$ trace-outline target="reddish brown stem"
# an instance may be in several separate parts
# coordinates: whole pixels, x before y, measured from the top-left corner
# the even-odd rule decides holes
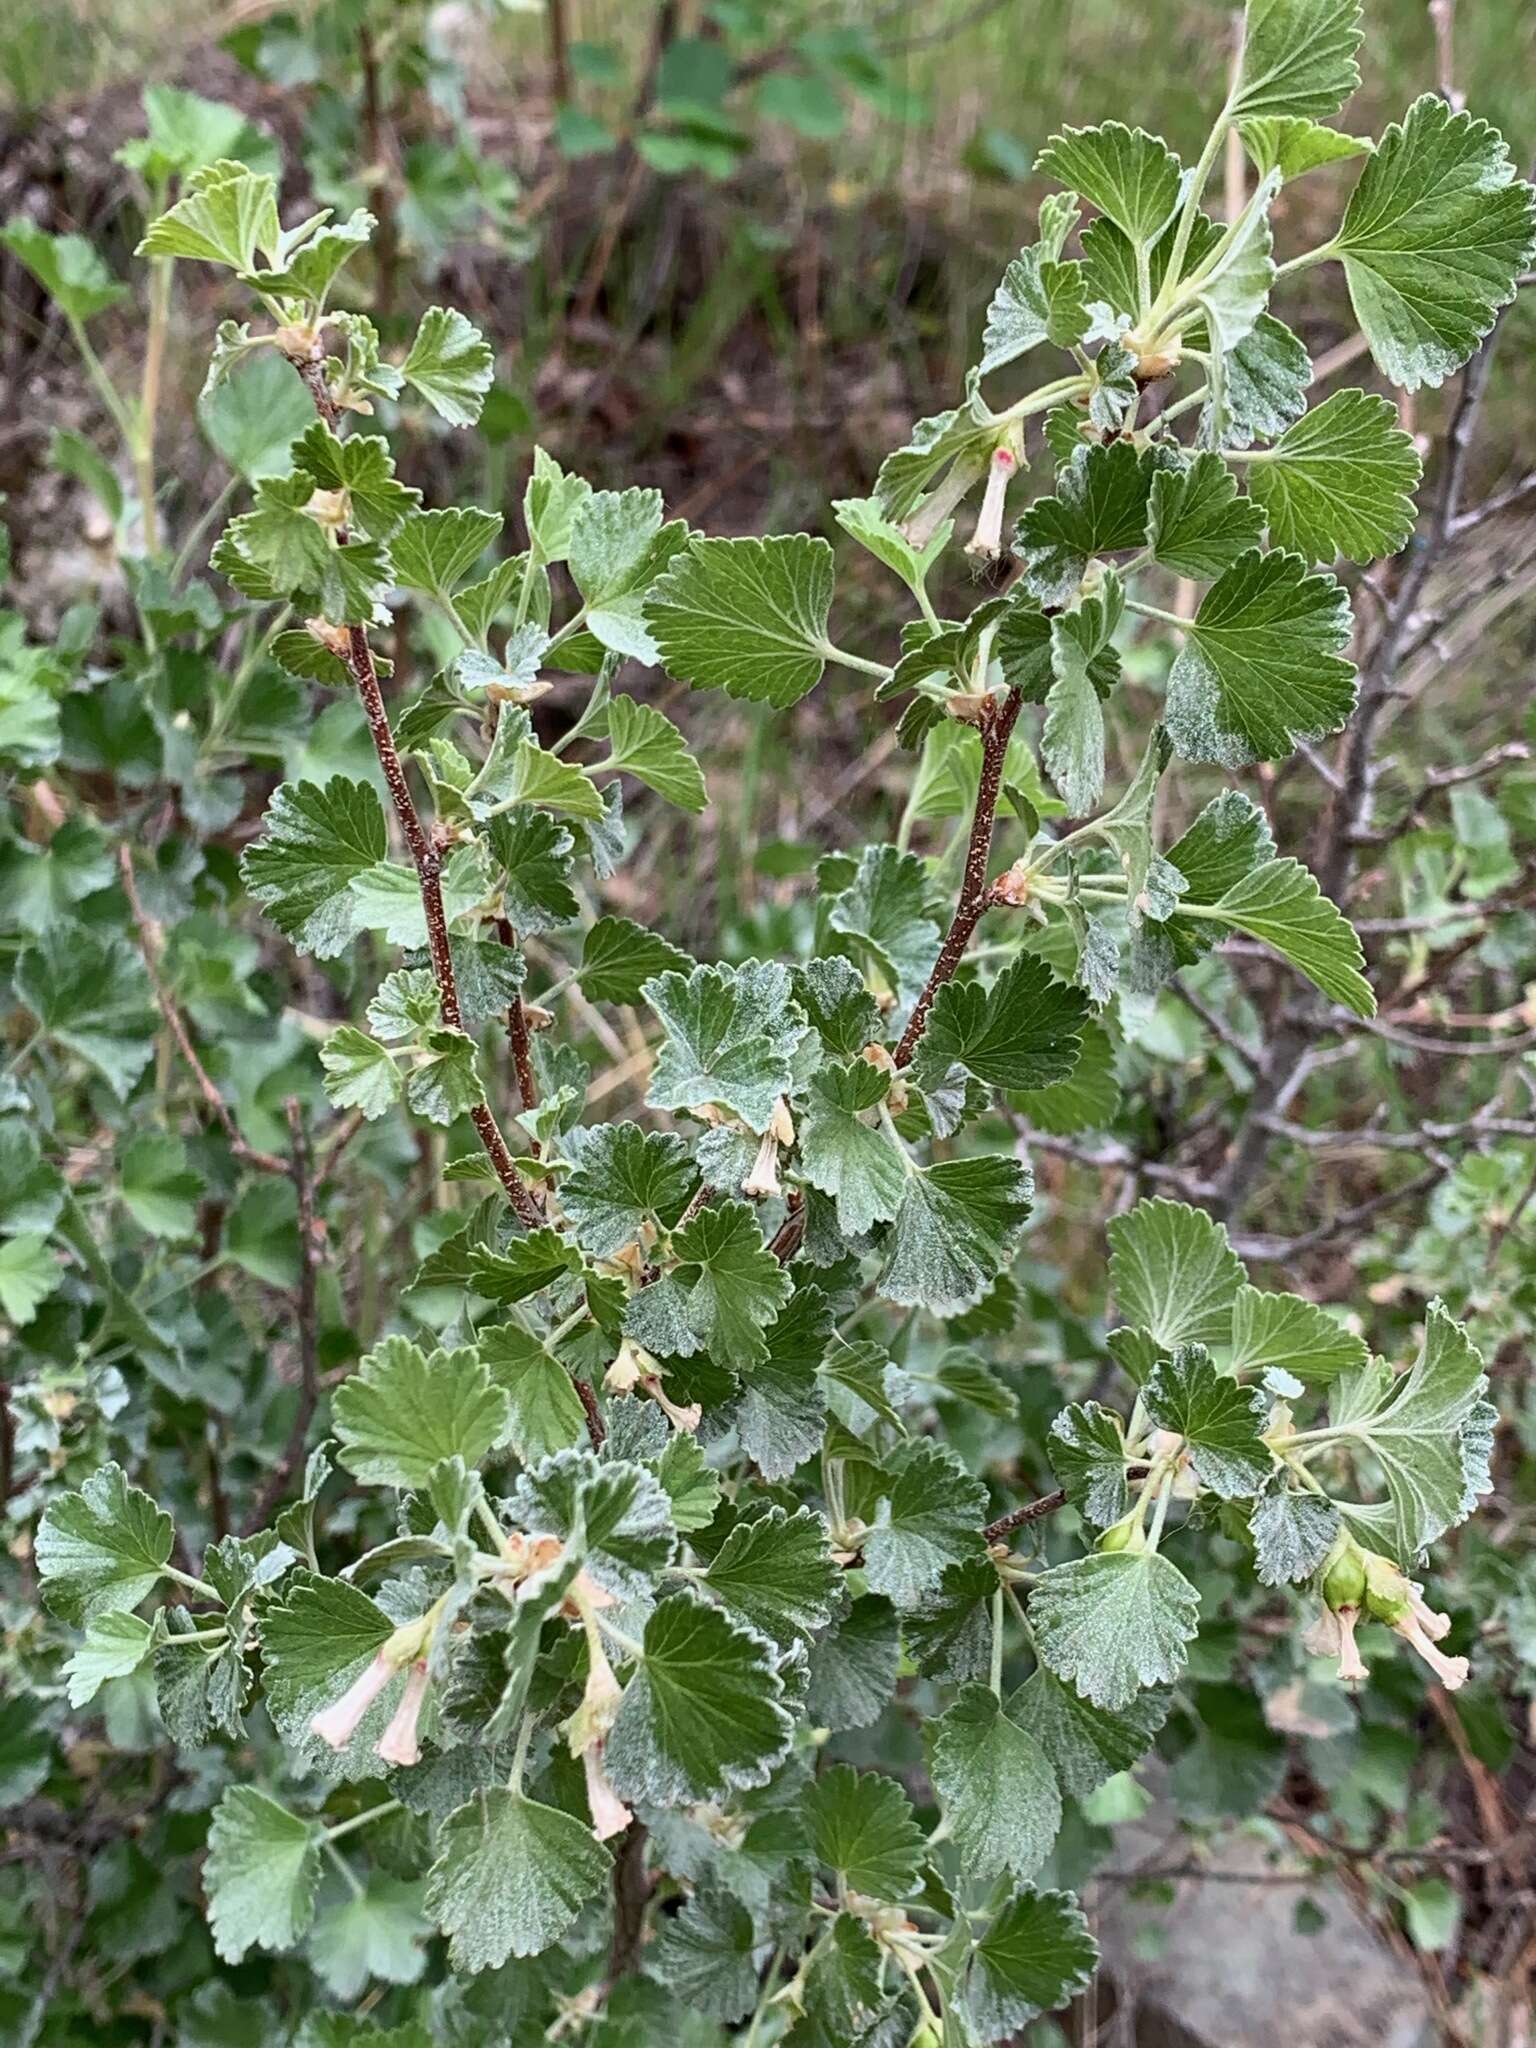
[[[781,1264],[787,1263],[795,1254],[803,1240],[807,1221],[805,1198],[799,1190],[792,1190],[787,1197],[787,1214],[771,1242],[770,1249]]]
[[[365,625],[348,626],[346,663],[356,685],[391,801],[417,873],[428,936],[428,946],[445,1026],[462,1032],[464,1028],[441,885],[441,851],[429,838],[415,803],[393,735]],[[471,1120],[515,1213],[528,1231],[543,1225],[543,1210],[518,1173],[514,1158],[490,1108],[482,1101],[471,1113]],[[323,361],[310,357],[291,357],[323,421],[334,430],[340,415],[326,383]],[[344,545],[348,530],[341,528],[337,536]]]
[[[893,1058],[897,1069],[908,1066],[921,1038],[936,994],[956,973],[977,923],[988,905],[988,869],[994,826],[1009,742],[1024,700],[1017,690],[1011,690],[1001,704],[992,703],[984,715],[981,770],[963,877],[956,913],[927,982],[913,1010]]]
[[[552,94],[557,103],[569,102],[573,96],[569,54],[569,36],[566,15],[566,0],[547,0],[546,13]]]
[[[8,1382],[0,1381],[0,1506],[10,1499],[14,1484],[15,1431],[10,1404],[11,1387]]]
[[[362,76],[362,119],[364,142],[371,175],[371,199],[377,215],[378,316],[381,327],[389,322],[394,309],[399,262],[399,228],[396,203],[397,151],[382,100],[380,68],[372,34],[365,25],[359,32],[359,52]]]
[[[585,1411],[588,1434],[594,1450],[600,1450],[606,1439],[606,1428],[592,1387],[584,1378],[572,1373],[572,1382]]]
[[[1063,1490],[1057,1490],[1004,1515],[988,1525],[983,1532],[984,1538],[988,1544],[996,1543],[1016,1529],[1053,1514],[1066,1505],[1067,1497]]]
[[[514,994],[506,1015],[509,1042],[512,1054],[520,1108],[525,1111],[536,1108],[538,1100],[537,1084],[532,1065],[531,1040],[526,1013],[520,995]],[[509,948],[516,945],[516,934],[509,920],[499,917],[496,928],[501,942]],[[537,1142],[531,1142],[530,1149],[537,1156],[540,1149]]]

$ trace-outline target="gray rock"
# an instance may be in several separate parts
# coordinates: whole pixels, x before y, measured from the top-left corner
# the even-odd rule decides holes
[[[1431,2037],[1429,2008],[1416,1974],[1397,1958],[1356,1911],[1340,1885],[1322,1878],[1311,1884],[1233,1883],[1239,1873],[1272,1874],[1302,1867],[1257,1837],[1235,1833],[1217,1848],[1209,1864],[1227,1879],[1181,1878],[1171,1905],[1134,1900],[1122,1881],[1096,1886],[1096,1927],[1128,2040],[1143,2048],[1415,2048]],[[1188,1845],[1171,1810],[1155,1806],[1142,1823],[1117,1830],[1117,1869],[1182,1865],[1189,1860]],[[1296,1931],[1295,1907],[1306,1895],[1326,1914],[1326,1926],[1311,1935]]]

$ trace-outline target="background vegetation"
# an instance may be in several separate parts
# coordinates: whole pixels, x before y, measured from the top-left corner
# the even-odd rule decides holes
[[[250,475],[303,416],[199,403],[207,335],[231,309],[222,286],[193,274],[170,307],[126,294],[89,323],[98,376],[26,269],[0,257],[0,513],[11,539],[0,661],[11,805],[0,908],[6,965],[82,926],[97,948],[55,961],[53,1018],[22,990],[9,1019],[0,1294],[11,1335],[0,1388],[0,1501],[8,1539],[0,1732],[0,2037],[30,2044],[271,2042],[300,2017],[299,1967],[216,1962],[196,1904],[197,1854],[230,1762],[218,1747],[168,1748],[151,1682],[113,1679],[86,1713],[69,1713],[31,1575],[30,1532],[47,1497],[114,1455],[155,1476],[184,1528],[214,1538],[258,1519],[339,1379],[388,1324],[397,1292],[459,1219],[442,1136],[358,1132],[324,1102],[313,1045],[352,1001],[344,974],[299,963],[242,896],[236,862],[281,776],[369,772],[362,715],[340,694],[312,721],[260,649],[135,576],[149,498],[184,571],[200,569],[234,466]],[[1370,1920],[1446,2040],[1514,2043],[1532,1977],[1536,1444],[1530,1373],[1536,1197],[1536,774],[1531,773],[1533,319],[1528,294],[1467,378],[1411,402],[1430,471],[1420,540],[1356,587],[1375,705],[1362,743],[1245,777],[1285,847],[1306,851],[1364,931],[1380,1016],[1367,1028],[1299,1000],[1295,981],[1232,944],[1179,990],[1117,1005],[1111,1067],[1091,1114],[1027,1134],[1042,1192],[1010,1332],[969,1331],[1006,1392],[989,1406],[935,1396],[948,1429],[1024,1498],[1051,1486],[1044,1433],[1059,1403],[1103,1386],[1104,1222],[1146,1193],[1171,1193],[1223,1216],[1260,1279],[1335,1305],[1401,1361],[1434,1295],[1471,1321],[1503,1411],[1492,1500],[1448,1550],[1442,1593],[1478,1675],[1453,1701],[1384,1657],[1358,1713],[1342,1714],[1282,1602],[1245,1598],[1210,1632],[1163,1743],[1182,1833],[1138,1864],[1122,1830],[1144,1819],[1161,1771],[1114,1779],[1075,1813],[1054,1872],[1111,1920],[1136,1905],[1125,1954],[1154,1952],[1191,1872],[1221,1863],[1239,1823],[1320,1944],[1348,1901]],[[657,483],[669,510],[722,533],[828,528],[830,499],[861,494],[909,421],[953,400],[996,277],[1034,219],[1034,150],[1058,124],[1116,114],[1196,147],[1230,59],[1230,13],[1202,4],[665,5],[568,0],[563,12],[351,1],[292,12],[248,4],[215,21],[133,0],[69,9],[21,2],[0,30],[0,213],[87,235],[120,279],[155,195],[141,86],[165,80],[236,109],[284,172],[285,213],[366,202],[383,222],[369,294],[393,343],[439,298],[465,306],[498,348],[485,453],[422,421],[398,443],[401,471],[436,503],[516,504],[536,441],[596,483]],[[610,905],[708,958],[795,951],[811,919],[807,876],[824,850],[900,832],[924,853],[942,848],[955,805],[937,788],[912,808],[912,767],[865,691],[824,686],[786,722],[711,696],[687,708],[714,801],[698,823],[655,807]],[[1439,85],[1462,95],[1527,157],[1536,23],[1523,9],[1376,4],[1358,126]],[[639,1021],[581,1016],[603,1113],[638,1102],[649,1057]],[[403,1921],[365,1999],[392,2018],[434,1970],[416,1924]],[[1316,272],[1285,310],[1321,356],[1351,328],[1337,275]],[[1060,2023],[1072,2041],[1114,2040],[1109,1985]],[[1157,704],[1163,655],[1131,637],[1125,657],[1141,710]],[[137,464],[115,441],[108,386],[145,404]],[[435,666],[426,629],[391,646],[402,695]],[[872,568],[844,639],[880,629],[885,592]],[[1304,247],[1311,182],[1286,195],[1282,233]],[[575,713],[561,694],[538,708],[546,741]],[[60,755],[33,722],[40,693],[55,703]],[[1126,770],[1141,750],[1132,719],[1111,733]],[[53,1094],[43,1158],[23,1129]],[[325,1190],[318,1232],[298,1229],[316,1184]],[[122,1047],[154,1038],[145,1072]],[[898,1764],[921,1791],[918,1745]]]

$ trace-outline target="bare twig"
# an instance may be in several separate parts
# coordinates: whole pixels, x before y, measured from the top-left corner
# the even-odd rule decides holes
[[[1281,1262],[1350,1234],[1382,1211],[1428,1192],[1444,1177],[1445,1168],[1437,1163],[1401,1186],[1385,1190],[1345,1210],[1311,1230],[1289,1238],[1232,1233],[1232,1246],[1242,1257],[1269,1262]]]
[[[987,1544],[1000,1541],[1014,1530],[1055,1513],[1067,1504],[1067,1496],[1064,1490],[1058,1490],[1005,1514],[986,1526],[982,1533]]]
[[[400,167],[393,130],[381,97],[381,69],[373,33],[365,23],[359,30],[359,56],[362,85],[362,139],[368,162],[370,197],[377,220],[375,244],[377,260],[377,318],[384,324],[393,314],[399,266],[399,230],[397,195]]]
[[[1343,902],[1361,846],[1369,842],[1378,763],[1375,742],[1378,725],[1396,690],[1398,673],[1428,579],[1451,538],[1463,494],[1472,445],[1499,329],[1497,324],[1466,367],[1445,440],[1444,457],[1426,531],[1409,547],[1360,672],[1358,707],[1341,746],[1314,867],[1324,894]],[[1316,1027],[1310,1019],[1296,1018],[1282,1024],[1269,1039],[1243,1118],[1234,1137],[1211,1210],[1228,1220],[1239,1213],[1276,1138],[1269,1124],[1294,1099]],[[1294,1240],[1253,1240],[1282,1247],[1270,1255],[1282,1257],[1338,1235],[1341,1218],[1322,1230]]]
[[[1346,1010],[1333,1013],[1331,1021],[1341,1023],[1422,1055],[1445,1058],[1501,1057],[1536,1046],[1536,1027],[1503,1038],[1493,1037],[1464,1041],[1410,1032],[1382,1017],[1363,1019]]]
[[[299,1260],[299,1275],[294,1301],[300,1368],[299,1402],[285,1449],[250,1513],[246,1534],[264,1527],[304,1459],[309,1431],[319,1396],[317,1277],[321,1256],[320,1226],[316,1211],[314,1163],[303,1108],[297,1097],[289,1098],[286,1107],[291,1139],[290,1171],[296,1193]]]
[[[289,1168],[281,1158],[249,1145],[241,1134],[230,1107],[200,1059],[176,1002],[161,974],[157,934],[144,909],[137,890],[131,849],[125,842],[118,847],[118,865],[122,884],[137,932],[157,1006],[210,1111],[222,1127],[233,1153],[244,1163],[264,1172],[285,1174]]]
[[[1425,789],[1444,789],[1477,780],[1503,766],[1530,759],[1532,750],[1528,743],[1518,740],[1495,745],[1471,762],[1427,769],[1424,779]]]
[[[1536,494],[1536,470],[1527,473],[1501,491],[1490,496],[1464,513],[1458,514],[1452,522],[1451,532],[1457,538],[1509,510],[1521,506]]]
[[[566,0],[546,0],[546,13],[551,91],[556,102],[568,102],[573,95],[569,55],[569,35],[566,14]]]

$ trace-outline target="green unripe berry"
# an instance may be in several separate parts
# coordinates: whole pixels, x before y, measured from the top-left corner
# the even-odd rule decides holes
[[[1363,1559],[1358,1549],[1351,1545],[1337,1556],[1325,1572],[1322,1583],[1323,1598],[1327,1606],[1335,1612],[1344,1607],[1359,1607],[1365,1598],[1367,1587],[1367,1577]]]

